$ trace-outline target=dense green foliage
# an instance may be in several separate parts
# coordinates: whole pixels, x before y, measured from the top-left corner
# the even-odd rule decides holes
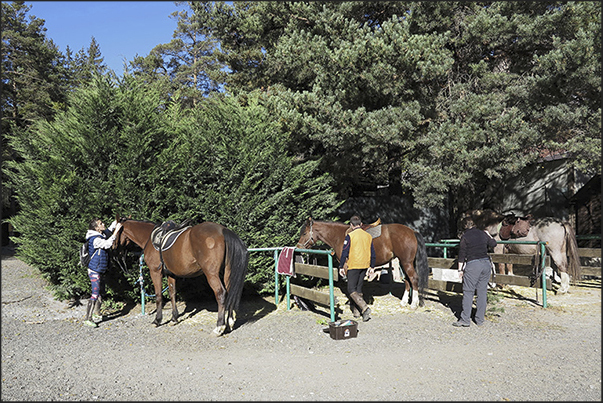
[[[179,25],[170,44],[158,44],[149,55],[134,58],[122,79],[107,69],[94,37],[88,49],[62,55],[44,33],[43,20],[26,16],[29,9],[23,2],[2,2],[2,139],[3,207],[12,199],[20,210],[8,220],[15,226],[19,257],[41,270],[55,286],[58,298],[86,296],[89,284],[85,271],[77,266],[77,252],[90,218],[97,216],[109,223],[116,214],[155,221],[214,221],[233,229],[251,248],[293,245],[304,218],[332,219],[338,207],[358,186],[388,186],[391,194],[406,192],[419,208],[450,205],[457,211],[469,208],[490,180],[516,176],[525,166],[548,154],[565,153],[576,168],[592,175],[601,171],[601,2],[191,2],[189,12],[173,13]],[[273,291],[272,254],[252,254],[247,283],[261,291]],[[136,298],[132,287],[138,272],[114,275],[109,295]]]
[[[170,219],[180,222],[189,219],[194,223],[213,221],[227,226],[240,235],[249,247],[292,245],[296,240],[300,224],[307,215],[316,212],[327,216],[338,206],[329,176],[316,172],[318,161],[298,162],[286,153],[286,133],[281,132],[269,115],[260,94],[249,94],[242,105],[236,97],[213,97],[205,100],[202,109],[183,109],[177,102],[165,102],[158,88],[130,76],[117,83],[105,76],[97,76],[88,86],[79,88],[69,99],[70,107],[53,122],[40,122],[27,137],[10,136],[11,145],[24,157],[24,162],[9,164],[15,173],[9,176],[15,184],[19,182],[18,200],[23,210],[10,220],[21,234],[13,240],[20,245],[19,256],[41,270],[57,287],[57,295],[64,298],[86,294],[88,282],[85,271],[77,266],[78,249],[91,218],[98,216],[109,223],[116,214],[159,222]],[[260,290],[273,288],[273,267],[260,257],[253,257],[248,280]]]

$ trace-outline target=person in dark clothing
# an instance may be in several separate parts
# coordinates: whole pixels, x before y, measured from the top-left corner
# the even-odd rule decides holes
[[[359,216],[355,215],[350,218],[350,226],[352,230],[345,238],[339,266],[339,272],[342,277],[347,276],[348,280],[347,285],[347,289],[350,300],[350,304],[355,317],[362,315],[363,321],[369,321],[371,311],[363,297],[362,289],[364,278],[368,270],[369,275],[373,275],[375,262],[375,251],[371,235],[361,228],[362,222]],[[347,260],[347,274],[344,267]]]
[[[88,264],[88,273],[91,283],[91,296],[88,303],[84,324],[93,327],[99,327],[95,320],[100,321],[102,318],[100,310],[102,302],[101,296],[103,289],[102,276],[108,268],[109,263],[109,259],[107,250],[111,247],[115,239],[115,235],[121,226],[121,222],[113,221],[108,230],[100,219],[96,218],[90,222],[86,237],[88,244],[88,248],[91,258]]]
[[[475,321],[476,325],[480,326],[484,324],[487,301],[487,288],[492,270],[492,263],[488,254],[488,250],[495,247],[497,243],[487,231],[481,230],[476,227],[472,220],[468,219],[465,223],[465,231],[462,236],[460,241],[458,259],[458,266],[459,274],[463,282],[463,289],[462,310],[459,321],[453,323],[453,326],[460,327],[469,327],[474,295],[477,295]]]

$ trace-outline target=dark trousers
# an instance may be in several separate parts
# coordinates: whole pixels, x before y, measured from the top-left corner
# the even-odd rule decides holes
[[[350,295],[354,292],[362,293],[363,282],[367,271],[367,269],[353,269],[347,271],[347,287],[348,295]]]
[[[462,311],[460,321],[469,325],[472,309],[474,295],[477,295],[475,322],[479,324],[483,323],[485,315],[487,302],[487,287],[490,279],[492,268],[492,264],[489,258],[478,259],[467,262],[463,276],[463,288]]]

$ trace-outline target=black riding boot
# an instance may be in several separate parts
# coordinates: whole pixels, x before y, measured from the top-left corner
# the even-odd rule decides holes
[[[350,299],[350,308],[354,317],[354,318],[358,318],[361,316],[361,312],[359,306],[355,303],[353,299]],[[358,293],[358,294],[362,300],[363,298],[363,293]]]
[[[351,299],[350,300],[350,308],[354,318],[358,318],[362,315],[361,314],[355,302]]]
[[[95,302],[94,300],[90,299],[89,299],[87,307],[86,315],[84,319],[84,324],[88,326],[94,327],[98,327],[98,325],[93,321],[91,319],[92,312],[94,308]]]
[[[102,302],[100,295],[95,302],[93,307],[92,318],[95,323],[101,322],[102,320],[101,308]]]
[[[362,313],[362,317],[364,322],[368,321],[370,319],[370,315],[371,311],[367,304],[364,300],[362,294],[361,294],[357,292],[353,292],[349,295],[359,308]]]

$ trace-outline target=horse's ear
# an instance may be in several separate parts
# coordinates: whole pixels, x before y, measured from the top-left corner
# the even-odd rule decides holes
[[[118,212],[116,215],[116,219],[115,217],[116,222],[119,222],[120,220],[120,216]]]

